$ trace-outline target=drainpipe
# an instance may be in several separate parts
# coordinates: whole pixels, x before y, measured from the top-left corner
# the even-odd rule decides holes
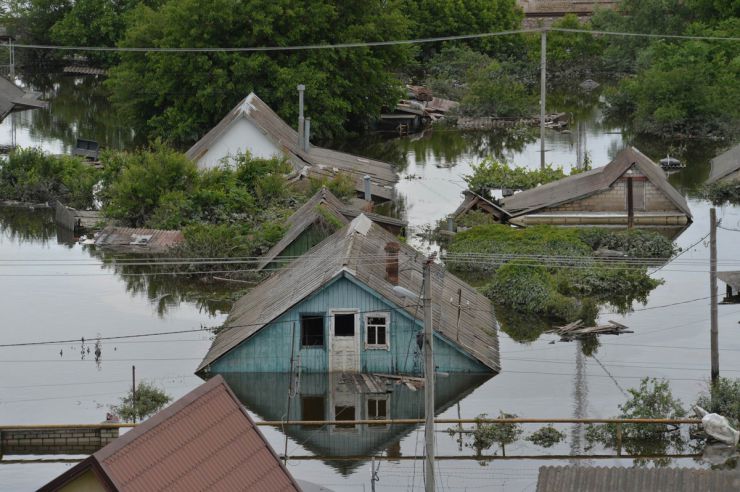
[[[304,119],[304,136],[303,151],[308,152],[310,148],[310,133],[311,119],[312,118],[308,117]]]
[[[363,177],[364,183],[364,199],[367,201],[372,201],[371,188],[371,178],[368,174]]]
[[[299,149],[303,148],[304,144],[304,98],[305,84],[298,84],[297,88],[299,96],[299,108],[298,131],[298,147]]]

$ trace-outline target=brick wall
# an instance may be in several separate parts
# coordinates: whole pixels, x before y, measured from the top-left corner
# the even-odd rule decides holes
[[[90,454],[111,442],[119,436],[119,428],[49,428],[47,429],[24,429],[0,430],[0,456],[4,454]]]
[[[627,187],[626,180],[621,179],[617,181],[608,189],[580,200],[570,202],[538,211],[543,213],[550,212],[614,212],[618,211],[623,212],[627,210]],[[679,211],[676,207],[665,195],[661,190],[656,187],[649,181],[645,181],[645,211]]]

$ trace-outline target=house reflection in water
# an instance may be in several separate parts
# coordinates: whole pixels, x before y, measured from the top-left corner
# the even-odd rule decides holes
[[[324,420],[407,419],[424,417],[424,389],[413,390],[406,385],[372,375],[332,373],[302,373],[295,396],[291,402],[289,420]],[[349,424],[332,426],[289,426],[285,428],[288,436],[318,456],[325,457],[324,462],[346,476],[366,462],[334,460],[330,458],[367,456],[386,451],[389,456],[400,456],[400,440],[415,429],[417,425],[358,425]],[[222,375],[244,405],[262,419],[274,421],[284,419],[287,409],[290,373],[227,373]],[[438,377],[435,389],[435,408],[438,415],[467,396],[489,379],[490,375],[451,374],[446,377]]]

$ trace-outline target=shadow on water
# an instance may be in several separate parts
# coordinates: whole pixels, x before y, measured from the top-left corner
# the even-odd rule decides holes
[[[49,209],[44,209],[30,210],[29,208],[11,207],[0,207],[0,229],[5,237],[7,237],[11,242],[24,243],[37,243],[46,244],[57,236],[57,227],[54,220],[54,213]]]
[[[297,392],[291,402],[289,415],[287,409],[291,374],[287,373],[225,373],[224,377],[232,389],[246,407],[264,420],[273,421],[284,420],[287,414],[289,420],[339,420],[424,418],[424,389],[413,391],[403,384],[389,384],[378,393],[356,384],[350,379],[341,374],[301,374]],[[318,426],[288,426],[285,430],[288,437],[318,456],[323,457],[322,461],[345,476],[364,465],[366,461],[343,461],[330,459],[344,457],[367,456],[385,451],[391,456],[401,456],[399,444],[402,439],[415,429],[416,425],[378,425]],[[488,375],[471,375],[452,374],[437,379],[435,387],[435,408],[438,415],[467,396],[492,377]],[[290,444],[289,452],[295,448],[295,444]]]

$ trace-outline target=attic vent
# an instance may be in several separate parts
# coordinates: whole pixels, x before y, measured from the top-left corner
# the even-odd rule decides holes
[[[143,246],[147,245],[150,241],[152,237],[152,235],[151,234],[147,235],[133,234],[132,237],[132,241],[129,243],[132,245],[139,245]]]

